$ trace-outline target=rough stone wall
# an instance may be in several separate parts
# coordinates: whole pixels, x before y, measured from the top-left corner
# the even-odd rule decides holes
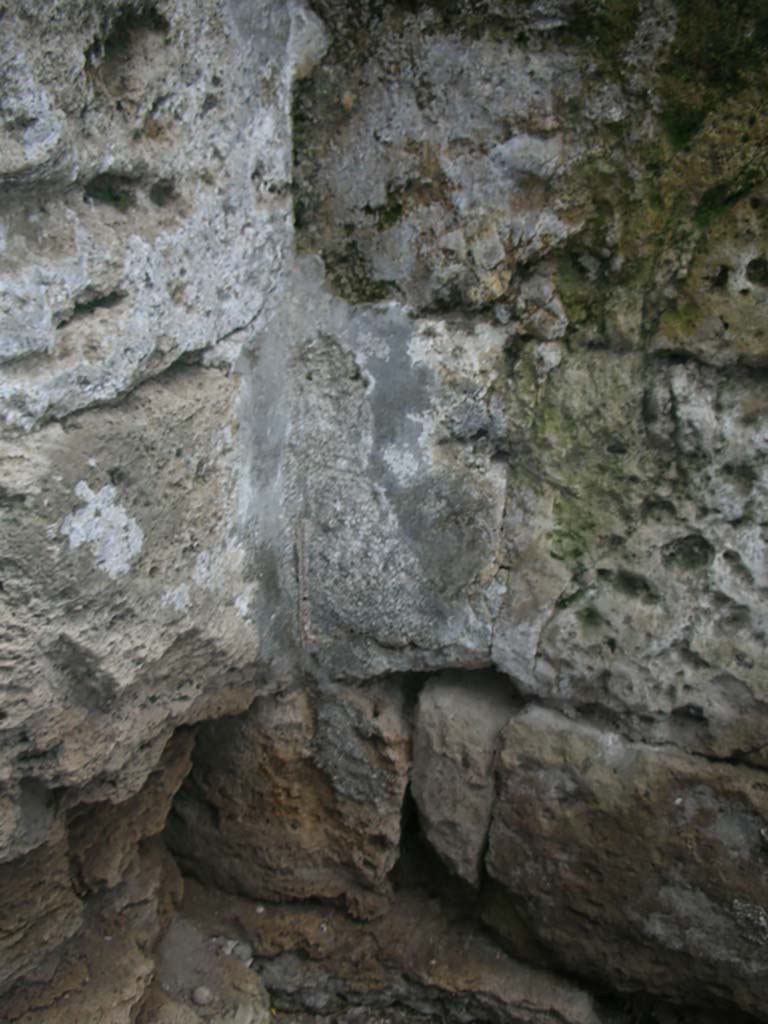
[[[245,710],[271,674],[262,631],[250,617],[259,571],[252,558],[237,360],[242,344],[274,303],[292,248],[290,83],[323,51],[325,36],[315,16],[294,4],[81,2],[0,6],[0,360],[2,553],[0,719],[0,847],[3,991],[15,982],[0,1011],[2,1019],[106,1019],[133,1020],[153,971],[150,952],[180,891],[178,871],[163,847],[146,862],[148,837],[162,832],[172,796],[190,763],[181,761],[160,794],[153,782],[162,757],[189,723]],[[156,894],[164,910],[142,927],[118,906],[122,898],[146,917]],[[105,915],[120,919],[120,941],[104,947]]]
[[[289,905],[264,919],[234,902],[270,986],[290,1005],[329,1012],[365,994],[353,970],[305,965],[331,954],[311,902],[337,900],[333,930],[369,986],[418,1013],[498,1020],[628,1022],[638,1013],[584,992],[668,999],[697,1021],[714,1012],[764,1020],[768,977],[768,743],[766,502],[768,487],[767,15],[760,0],[465,0],[432,2],[192,0],[23,0],[0,8],[0,566],[0,1015],[14,1021],[195,1021],[219,1011],[188,1007],[174,957],[213,971],[197,924],[176,920],[157,958],[153,951],[182,892],[178,867],[235,898]],[[426,909],[402,866],[414,828],[456,882],[467,920]],[[220,983],[243,1020],[258,1018],[264,993],[227,968]],[[443,953],[409,968],[403,936],[423,918]],[[476,950],[476,975],[460,973],[461,948]]]

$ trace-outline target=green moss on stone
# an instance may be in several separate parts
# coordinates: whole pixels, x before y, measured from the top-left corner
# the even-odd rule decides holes
[[[704,88],[731,94],[741,88],[750,72],[762,68],[768,43],[768,8],[763,0],[675,0],[678,18],[674,47],[670,55],[670,69],[678,79],[692,81]]]
[[[619,52],[632,38],[637,28],[640,11],[640,0],[580,0],[575,4],[568,26],[569,33],[588,46],[594,46],[598,56],[604,59],[608,56],[617,57]]]
[[[387,199],[383,205],[372,207],[365,206],[366,212],[376,217],[376,226],[379,231],[384,231],[391,227],[401,219],[405,212],[405,204],[404,199],[407,188],[397,188],[390,185],[387,189]]]
[[[84,191],[84,198],[108,205],[124,213],[136,204],[135,183],[134,179],[126,175],[110,173],[103,173],[91,179],[86,185]]]
[[[379,229],[383,231],[392,226],[402,217],[404,210],[403,203],[396,199],[392,199],[378,211],[377,225]]]
[[[661,122],[668,139],[675,148],[685,147],[702,128],[709,114],[719,108],[725,98],[738,94],[756,73],[762,72],[768,53],[768,6],[761,0],[675,0],[678,18],[675,38],[661,70],[659,93],[662,99]]]
[[[596,531],[597,523],[589,504],[575,495],[560,493],[554,503],[555,530],[553,534],[552,555],[577,569],[582,568]]]
[[[556,266],[556,284],[559,295],[570,321],[575,324],[584,323],[588,318],[595,292],[594,287],[579,264],[574,253],[566,251],[558,258]]]
[[[599,627],[604,621],[599,611],[592,605],[588,605],[579,610],[578,617],[583,626],[588,629],[593,629]]]
[[[354,305],[381,301],[390,297],[396,289],[394,282],[375,279],[371,274],[370,267],[361,253],[354,239],[347,239],[342,250],[323,251],[327,278],[334,292],[347,302]],[[304,239],[304,245],[300,247],[300,251],[312,251],[311,247],[306,244],[308,240]]]
[[[718,184],[708,189],[702,196],[696,208],[694,215],[694,222],[700,229],[705,230],[709,227],[710,223],[734,201],[737,196],[731,193],[726,185]]]
[[[680,301],[675,305],[664,311],[660,320],[660,331],[671,341],[688,338],[696,329],[701,321],[702,313],[692,298],[687,298]]]
[[[667,137],[675,149],[679,149],[687,145],[702,127],[708,112],[704,109],[673,100],[669,100],[661,112],[661,123]]]

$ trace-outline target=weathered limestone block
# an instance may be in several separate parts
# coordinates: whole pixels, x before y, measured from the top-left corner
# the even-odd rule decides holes
[[[0,934],[0,991],[7,989],[19,979],[37,972],[50,976],[48,961],[51,955],[82,926],[82,905],[72,888],[69,870],[67,840],[63,829],[60,825],[45,843],[20,859],[0,865],[0,919],[2,923]]]
[[[154,973],[151,951],[162,931],[167,927],[171,912],[181,897],[181,880],[175,864],[161,844],[149,843],[135,861],[123,882],[111,891],[88,902],[85,917],[86,925],[81,935],[65,946],[55,958],[45,979],[26,978],[0,1000],[0,1014],[3,1020],[17,1024],[70,1024],[74,1021],[133,1024]]]
[[[0,617],[7,670],[0,684],[2,699],[0,781],[11,798],[3,859],[41,840],[62,805],[62,790],[77,791],[67,802],[121,801],[140,789],[177,724],[246,708],[251,699],[260,639],[247,620],[252,583],[244,580],[246,553],[237,533],[231,382],[220,371],[188,368],[164,380],[147,383],[114,409],[81,413],[64,428],[54,424],[7,447],[1,455],[7,499],[0,528],[5,567]]]
[[[245,504],[238,441],[239,378],[228,371],[279,288],[292,233],[290,202],[290,91],[293,78],[307,72],[326,44],[320,21],[298,3],[219,1],[201,8],[184,3],[56,0],[44,8],[25,0],[3,16],[0,67],[3,90],[0,234],[0,412],[8,436],[0,454],[0,546],[3,550],[0,631],[4,674],[0,684],[0,862],[41,844],[68,802],[122,801],[140,789],[177,724],[245,709],[252,699],[262,631],[249,622],[259,572],[250,560],[237,511]]]
[[[205,352],[209,361],[229,361],[237,352],[243,336],[265,307],[290,239],[289,91],[292,74],[322,50],[320,29],[297,4],[221,0],[201,6],[163,0],[142,4],[109,0],[56,0],[42,8],[32,0],[22,0],[4,16],[1,61],[4,97],[0,173],[4,199],[0,222],[3,291],[0,306],[0,416],[9,424],[27,429],[42,420],[116,398],[191,352]]]
[[[503,384],[505,332],[490,324],[449,323],[440,319],[415,319],[394,302],[355,308],[329,293],[319,261],[306,259],[297,263],[284,307],[262,339],[249,374],[249,392],[242,408],[265,411],[247,424],[251,454],[248,516],[262,544],[258,549],[266,584],[257,599],[257,611],[286,650],[298,635],[306,670],[320,677],[363,679],[395,671],[451,666],[479,667],[489,661],[492,617],[500,596],[498,550],[505,497],[505,467],[496,461],[485,439],[503,427],[498,393]]]
[[[509,890],[526,925],[563,966],[586,975],[601,977],[617,990],[643,990],[692,1004],[733,1004],[763,1019],[768,974],[768,877],[764,868],[767,853],[768,781],[761,771],[696,758],[668,748],[629,743],[614,733],[597,730],[540,708],[530,708],[512,719],[504,731],[499,766],[501,787],[492,822],[487,863],[489,874]]]
[[[126,1022],[140,996],[151,966],[147,956],[182,896],[181,878],[177,866],[158,836],[162,830],[174,794],[188,770],[193,731],[181,729],[167,745],[159,764],[139,793],[120,804],[82,805],[59,818],[47,841],[27,855],[0,865],[0,919],[5,940],[0,975],[0,1018],[30,1021],[67,991],[71,1012],[80,998],[94,1012],[100,1000],[110,1000],[110,984],[114,982],[114,999],[123,983],[129,987],[133,1001],[126,1004]],[[110,981],[108,963],[114,956],[116,976]],[[88,971],[100,977],[91,990]],[[117,982],[123,968],[127,975]]]
[[[479,883],[495,792],[495,767],[499,735],[517,705],[511,680],[491,673],[446,672],[431,678],[420,692],[414,727],[412,781],[412,793],[419,811],[420,824],[427,840],[451,869],[471,884]]]
[[[317,0],[335,35],[325,59],[297,92],[297,244],[326,258],[329,286],[352,303],[403,299],[421,311],[450,310],[450,332],[467,318],[503,325],[505,376],[498,379],[492,420],[470,436],[508,476],[497,579],[503,599],[471,606],[494,623],[491,661],[534,697],[619,717],[629,736],[762,763],[765,749],[763,551],[766,411],[759,378],[744,371],[764,364],[762,311],[767,289],[764,165],[768,147],[760,5],[569,4],[382,5],[362,2],[353,13],[337,0]],[[334,607],[345,585],[327,572],[323,605]],[[472,477],[451,481],[452,503],[477,488]],[[345,577],[360,595],[373,573],[357,578],[358,552]],[[708,39],[728,39],[721,61],[711,61]],[[435,634],[415,628],[418,659]],[[317,615],[319,635],[325,639],[335,621]]]
[[[337,32],[327,58],[298,94],[297,175],[299,187],[299,245],[323,255],[339,293],[358,301],[396,294],[417,308],[479,307],[507,298],[517,265],[546,255],[583,226],[583,207],[558,188],[569,165],[581,155],[585,141],[574,129],[574,119],[563,117],[564,99],[581,89],[581,71],[576,54],[513,46],[483,33],[462,33],[460,8],[457,28],[440,26],[441,13],[430,5],[404,12],[393,5],[377,13],[364,3],[354,16],[326,0],[318,6],[330,10]],[[507,7],[506,17],[517,18],[519,33],[531,30],[524,12]],[[371,29],[361,37],[358,23],[370,17]]]
[[[237,897],[228,900],[191,882],[180,915],[198,930],[213,936],[246,935],[255,955],[254,963],[279,1010],[307,1012],[322,1019],[344,1019],[346,1009],[357,1006],[366,1019],[391,1014],[395,1007],[404,1011],[396,1020],[439,1016],[449,1020],[493,1020],[505,1024],[608,1024],[595,998],[576,983],[511,959],[469,921],[458,919],[450,908],[416,890],[401,890],[396,901],[375,921],[353,921],[336,906],[261,904]]]
[[[768,451],[762,381],[742,373],[726,374],[691,364],[651,364],[633,353],[567,353],[563,347],[543,370],[538,345],[524,350],[516,365],[509,420],[530,434],[521,437],[510,479],[505,525],[507,589],[494,636],[495,664],[515,677],[529,695],[579,708],[602,708],[627,736],[670,743],[707,754],[766,763],[766,616],[762,590],[766,583],[762,512],[768,497]]]
[[[1,1017],[28,1023],[135,1019],[152,970],[149,952],[179,895],[179,875],[155,838],[189,755],[178,727],[253,710],[203,730],[197,763],[167,833],[187,868],[229,889],[271,899],[343,899],[358,917],[386,911],[411,760],[409,709],[393,673],[496,668],[529,700],[564,712],[526,710],[506,730],[501,798],[494,798],[495,735],[507,712],[478,693],[455,722],[430,683],[419,711],[413,787],[427,835],[456,873],[477,882],[484,838],[492,821],[489,866],[516,919],[505,931],[503,906],[492,919],[511,947],[614,986],[765,1015],[764,783],[757,767],[767,768],[765,503],[768,498],[765,314],[768,21],[759,0],[397,3],[314,0],[333,36],[296,0],[21,0],[0,10],[0,415],[7,439],[0,458],[0,934],[7,938],[4,985],[15,983]],[[381,945],[395,946],[386,997],[457,1006],[457,1018],[594,1021],[595,1004],[574,986],[512,964],[486,941],[429,916],[423,896],[344,968],[346,992],[382,978]],[[316,970],[286,945],[274,975],[322,1006],[332,971]],[[169,997],[158,1014],[205,1017]],[[353,953],[362,933],[334,913]]]
[[[258,699],[246,717],[204,725],[199,734],[195,768],[175,803],[168,830],[168,841],[186,869],[228,890],[263,899],[345,899],[352,913],[368,914],[377,911],[388,890],[387,877],[398,855],[401,811],[409,769],[409,731],[404,717],[402,693],[396,685],[382,685],[361,691],[331,688],[318,690],[311,701],[309,692],[300,690]]]
[[[167,745],[160,762],[138,794],[117,805],[106,802],[91,806],[81,805],[69,814],[70,857],[79,883],[92,891],[115,887],[122,881],[132,860],[136,858],[139,842],[162,833],[175,793],[190,770],[194,731],[178,729]]]
[[[276,294],[290,242],[290,87],[322,52],[326,39],[317,18],[298,4],[221,0],[201,8],[184,3],[56,0],[44,8],[25,0],[3,16],[0,69],[3,86],[0,235],[0,414],[8,435],[0,456],[2,579],[0,630],[4,674],[0,686],[0,862],[36,847],[56,824],[67,789],[86,801],[120,801],[139,790],[177,724],[246,708],[252,698],[254,665],[260,655],[260,631],[247,621],[257,583],[238,524],[242,460],[237,455],[239,377],[186,365],[187,360],[230,368]]]
[[[674,305],[662,314],[652,345],[654,350],[679,355],[685,353],[710,366],[724,367],[735,364],[760,368],[768,365],[768,342],[762,327],[768,305],[768,194],[764,186],[758,186],[748,195],[732,197],[708,231],[707,245],[697,252]]]

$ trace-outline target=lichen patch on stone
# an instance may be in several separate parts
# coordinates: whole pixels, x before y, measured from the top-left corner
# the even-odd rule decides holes
[[[132,563],[139,555],[143,547],[144,535],[140,526],[117,501],[117,488],[111,485],[105,486],[95,493],[85,481],[79,481],[75,488],[75,494],[84,504],[66,517],[59,528],[61,533],[68,538],[71,549],[77,549],[85,544],[91,548],[96,566],[113,579],[128,572]]]

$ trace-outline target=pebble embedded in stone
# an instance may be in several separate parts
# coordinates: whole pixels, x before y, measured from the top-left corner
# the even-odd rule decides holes
[[[238,942],[233,948],[232,952],[235,957],[245,963],[249,962],[253,957],[253,950],[250,944],[246,942]]]
[[[207,986],[199,986],[192,992],[192,999],[195,1005],[200,1006],[209,1006],[213,1001],[213,993]]]

